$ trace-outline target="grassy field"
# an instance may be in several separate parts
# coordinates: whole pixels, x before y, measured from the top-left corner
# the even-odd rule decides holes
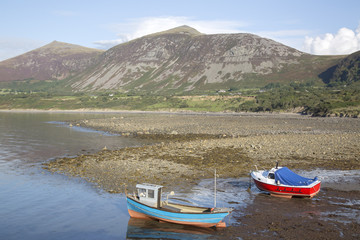
[[[300,112],[315,116],[335,116],[360,117],[360,87],[355,85],[332,88],[308,86],[300,84],[291,84],[286,86],[280,85],[272,85],[267,88],[261,89],[238,89],[235,91],[213,92],[208,94],[187,96],[166,96],[144,95],[132,95],[119,92],[85,93],[67,94],[25,91],[26,92],[14,91],[7,89],[0,89],[0,109],[39,109],[44,110],[57,109],[61,110],[92,109],[129,110],[160,111],[185,111],[208,112]]]

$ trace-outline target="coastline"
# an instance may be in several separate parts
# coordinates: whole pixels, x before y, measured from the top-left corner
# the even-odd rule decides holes
[[[276,161],[292,169],[312,170],[316,169],[335,170],[360,170],[360,119],[340,118],[315,118],[292,115],[273,114],[269,115],[207,115],[119,113],[116,117],[112,116],[101,119],[84,119],[70,124],[119,134],[123,136],[149,139],[153,143],[139,147],[131,147],[118,150],[105,149],[95,154],[82,155],[72,158],[60,158],[42,165],[49,171],[76,177],[80,177],[102,189],[111,193],[123,193],[125,185],[129,191],[133,191],[136,183],[147,182],[165,186],[165,191],[173,190],[187,193],[203,179],[213,178],[213,172],[216,167],[218,178],[231,179],[248,176],[250,170],[254,170],[254,165],[263,168],[273,167]],[[214,231],[211,237],[215,239],[275,239],[357,239],[360,235],[360,225],[352,218],[358,216],[360,191],[346,188],[333,188],[329,185],[323,187],[319,194],[312,199],[280,199],[256,192],[254,185],[248,193],[250,203],[246,208],[242,208],[236,197],[227,200],[233,202],[238,202],[231,224],[225,229]],[[358,186],[358,179],[351,184]]]
[[[360,119],[340,118],[314,118],[290,114],[269,114],[265,115],[231,114],[175,114],[163,112],[131,112],[118,112],[116,116],[100,119],[87,119],[71,122],[72,126],[80,126],[117,134],[127,137],[132,137],[149,139],[153,144],[144,146],[115,150],[107,149],[94,154],[82,155],[72,158],[63,158],[44,164],[45,168],[53,172],[58,172],[71,176],[81,177],[107,191],[116,193],[123,192],[123,185],[131,186],[136,182],[139,175],[145,181],[174,188],[188,189],[202,179],[212,177],[215,167],[220,178],[230,178],[248,175],[249,171],[253,170],[255,165],[265,168],[272,167],[276,161],[291,168],[304,170],[317,168],[346,170],[351,169],[360,169],[360,158],[359,154],[360,144]],[[180,187],[175,180],[180,177],[183,183]]]
[[[0,109],[0,112],[27,112],[52,113],[50,112],[59,113],[136,113],[163,114],[176,114],[183,115],[181,114],[190,115],[245,115],[258,116],[265,115],[263,116],[272,115],[282,115],[312,117],[308,115],[302,115],[297,112],[232,112],[228,111],[224,112],[208,112],[210,111],[202,112],[191,111],[189,110],[185,111],[173,110],[164,111],[156,110],[158,111],[140,110],[121,110],[98,108],[100,109],[83,108],[81,109],[69,109],[65,110],[59,109]]]

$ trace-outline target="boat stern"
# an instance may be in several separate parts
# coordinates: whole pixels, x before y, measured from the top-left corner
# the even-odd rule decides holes
[[[215,225],[215,227],[220,228],[226,228],[226,223],[222,221],[221,221]]]

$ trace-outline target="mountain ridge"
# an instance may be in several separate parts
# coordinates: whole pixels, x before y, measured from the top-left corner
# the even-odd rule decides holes
[[[76,90],[87,90],[92,91],[110,89],[119,89],[125,91],[137,90],[155,92],[160,92],[164,89],[179,91],[192,91],[200,85],[205,85],[214,83],[219,84],[230,81],[238,82],[242,80],[246,74],[256,74],[265,75],[282,69],[283,65],[297,63],[300,57],[308,54],[302,52],[271,40],[247,33],[227,34],[184,34],[177,27],[160,33],[148,35],[114,47],[108,50],[101,56],[99,61],[90,72],[77,77],[72,86]]]
[[[186,25],[141,37],[115,46],[106,51],[87,48],[77,45],[54,41],[44,46],[14,58],[0,62],[0,82],[31,79],[38,80],[62,80],[67,81],[66,85],[75,91],[93,91],[114,90],[124,92],[135,92],[153,94],[167,93],[172,94],[196,92],[204,92],[217,89],[262,87],[269,83],[299,81],[299,82],[314,81],[321,82],[320,74],[338,63],[344,57],[330,56],[317,56],[305,53],[270,39],[247,33],[217,34],[203,34],[191,27]]]

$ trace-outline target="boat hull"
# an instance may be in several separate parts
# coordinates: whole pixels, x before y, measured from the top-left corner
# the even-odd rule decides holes
[[[168,223],[160,223],[156,221],[134,218],[130,218],[128,222],[127,233],[127,239],[209,239],[216,230],[212,228],[201,228],[185,225],[174,224]]]
[[[308,186],[296,186],[280,185],[265,183],[254,178],[253,177],[254,182],[258,189],[268,192],[273,195],[277,196],[290,197],[310,197],[310,198],[314,196],[320,191],[320,187],[321,183],[320,181],[316,184],[315,184]]]
[[[225,223],[221,221],[229,214],[229,212],[209,213],[211,212],[205,213],[186,213],[166,211],[158,208],[150,207],[139,202],[131,198],[127,197],[127,201],[128,211],[130,216],[136,218],[151,219],[155,219],[161,221],[179,224],[195,226],[200,227],[224,227]]]

